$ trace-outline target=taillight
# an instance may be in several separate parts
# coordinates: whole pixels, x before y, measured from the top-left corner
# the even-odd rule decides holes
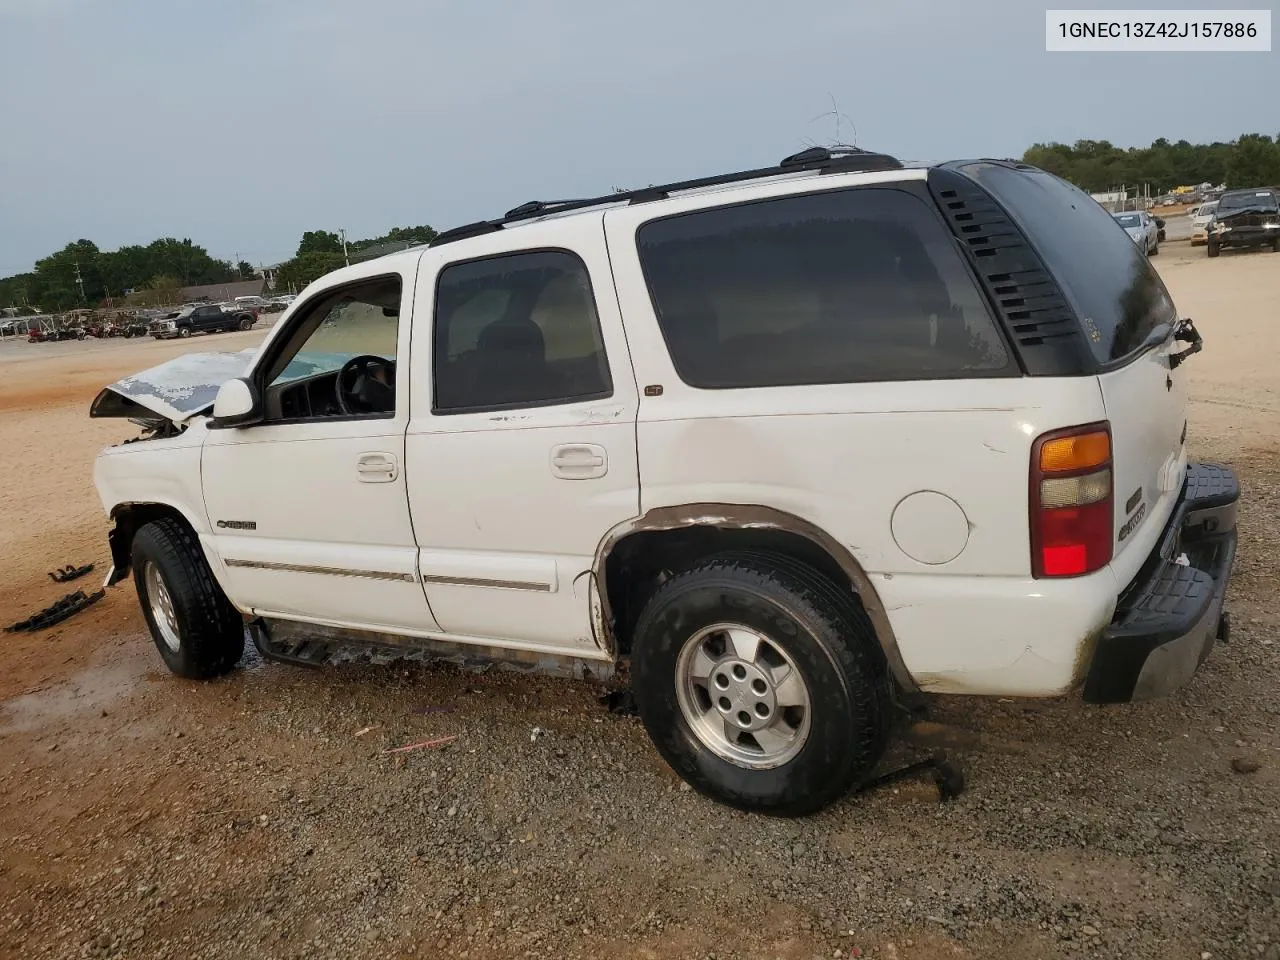
[[[1032,447],[1030,477],[1030,527],[1033,575],[1037,578],[1078,576],[1096,571],[1111,562],[1113,542],[1113,479],[1110,423],[1102,422],[1048,432],[1037,438]]]

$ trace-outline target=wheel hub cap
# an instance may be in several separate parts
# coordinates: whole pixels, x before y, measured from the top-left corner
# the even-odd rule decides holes
[[[793,659],[778,642],[746,626],[724,623],[702,629],[687,640],[678,656],[676,681],[678,702],[685,719],[701,743],[720,757],[747,768],[764,769],[782,765],[794,757],[804,745],[810,728],[810,700],[806,685]]]
[[[148,562],[144,572],[144,577],[152,618],[166,646],[175,653],[180,649],[180,639],[175,611],[170,594],[157,566],[153,562]]]

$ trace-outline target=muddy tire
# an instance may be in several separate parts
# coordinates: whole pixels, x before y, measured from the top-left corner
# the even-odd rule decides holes
[[[131,564],[139,601],[157,649],[170,671],[185,678],[203,680],[227,673],[240,661],[244,650],[244,622],[215,581],[196,538],[189,528],[175,519],[166,518],[143,525],[133,539]]]
[[[634,631],[631,661],[632,691],[643,722],[658,751],[679,775],[701,793],[737,808],[783,816],[802,816],[816,811],[838,798],[870,773],[884,752],[891,723],[886,672],[872,626],[858,603],[808,566],[764,553],[735,553],[712,557],[660,585],[644,607]]]

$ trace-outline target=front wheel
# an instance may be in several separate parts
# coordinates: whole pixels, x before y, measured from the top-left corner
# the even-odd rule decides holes
[[[191,336],[192,332],[191,328],[186,326],[177,328],[177,336],[181,338],[187,338]]]
[[[657,749],[682,778],[701,793],[738,808],[786,816],[809,814],[832,802],[869,773],[885,750],[890,721],[886,678],[872,626],[856,600],[811,569],[782,557],[747,552],[713,557],[663,583],[644,608],[635,629],[631,661],[633,691],[642,720]]]
[[[1210,241],[1207,245],[1207,256],[1210,258],[1214,258],[1220,256],[1220,244]]]
[[[1159,254],[1159,245],[1158,240],[1150,251],[1148,256],[1155,256]]]
[[[241,331],[247,331],[251,329],[254,324],[254,320],[249,317],[244,317],[239,321],[238,328]]]
[[[143,525],[134,537],[131,562],[138,598],[157,649],[171,672],[190,679],[209,679],[229,672],[242,657],[244,648],[244,622],[215,581],[195,535],[177,519],[167,518]]]

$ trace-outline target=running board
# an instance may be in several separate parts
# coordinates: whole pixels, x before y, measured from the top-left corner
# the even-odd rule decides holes
[[[553,654],[370,631],[364,631],[282,620],[259,618],[249,623],[248,628],[255,646],[264,659],[297,666],[314,667],[354,664],[380,665],[408,661],[447,663],[466,670],[483,671],[493,668],[522,673],[601,681],[610,679],[616,670],[612,663],[574,658]]]

